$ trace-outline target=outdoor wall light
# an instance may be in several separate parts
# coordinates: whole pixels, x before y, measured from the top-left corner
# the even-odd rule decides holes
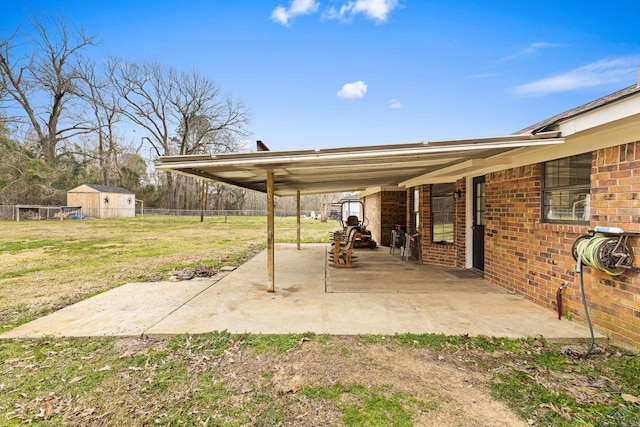
[[[460,198],[462,194],[462,190],[458,189],[459,190],[454,191],[454,198]]]

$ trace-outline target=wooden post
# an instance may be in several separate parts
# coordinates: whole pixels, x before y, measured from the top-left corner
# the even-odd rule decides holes
[[[297,218],[297,250],[301,250],[301,197],[299,189],[296,194]]]
[[[205,201],[205,193],[206,195],[205,189],[205,185],[206,185],[204,180],[202,180],[201,187],[201,205],[200,222],[204,221]]]
[[[274,244],[274,212],[275,208],[274,197],[274,173],[268,170],[267,175],[267,249],[268,287],[267,292],[275,292],[275,258],[274,253],[275,249]]]

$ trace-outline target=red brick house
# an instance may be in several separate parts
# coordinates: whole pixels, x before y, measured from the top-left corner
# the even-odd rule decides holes
[[[576,239],[594,226],[612,226],[640,234],[640,83],[534,125],[512,135],[490,138],[328,149],[164,157],[157,162],[158,168],[267,193],[269,202],[268,239],[269,291],[273,291],[273,197],[360,190],[374,239],[384,246],[391,242],[391,229],[402,223],[413,239],[415,258],[421,262],[481,271],[485,279],[552,310],[556,310],[556,291],[566,282],[564,313],[579,321],[584,320],[572,246]],[[585,268],[585,286],[594,327],[621,345],[640,348],[640,272],[631,268],[615,277],[592,268]],[[640,254],[640,237],[632,237],[628,241],[636,254]],[[632,265],[640,267],[640,256],[636,255]]]
[[[379,234],[382,242],[389,241],[389,223],[407,222],[408,232],[420,234],[418,254],[422,262],[480,270],[487,280],[550,309],[556,309],[557,288],[565,282],[569,285],[564,294],[564,313],[575,319],[584,319],[575,261],[571,251],[574,240],[596,225],[618,227],[630,232],[640,232],[640,85],[635,85],[522,130],[516,134],[556,131],[565,139],[562,145],[518,148],[491,158],[496,165],[471,169],[465,166],[459,174],[454,168],[432,172],[402,183],[406,191],[362,193],[368,212],[381,213],[379,218],[370,222],[382,224]],[[617,277],[591,268],[584,271],[585,287],[594,327],[619,343],[635,347],[640,347],[640,273],[631,269]],[[634,266],[640,266],[640,238],[632,237],[629,241],[635,254]],[[407,201],[392,208],[384,208],[395,202],[403,192]],[[405,214],[403,219],[395,209],[405,205]],[[503,164],[498,164],[501,157],[505,157]]]

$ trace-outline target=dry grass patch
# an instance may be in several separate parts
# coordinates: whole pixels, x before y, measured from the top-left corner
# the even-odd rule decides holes
[[[0,222],[0,333],[50,311],[71,304],[89,296],[129,282],[139,282],[169,274],[172,270],[190,267],[200,263],[218,268],[224,265],[239,265],[262,249],[266,240],[266,217],[223,217],[207,218],[202,224],[197,217],[137,217],[124,219],[69,221]],[[339,227],[336,222],[323,223],[311,220],[303,220],[301,238],[303,242],[328,242],[328,233]],[[296,218],[276,218],[276,238],[278,242],[294,242],[296,238]]]

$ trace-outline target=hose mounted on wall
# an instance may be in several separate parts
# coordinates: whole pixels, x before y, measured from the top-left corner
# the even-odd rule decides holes
[[[625,233],[622,229],[607,227],[595,227],[594,231],[589,229],[588,234],[579,237],[573,244],[572,249],[572,253],[574,260],[578,261],[580,259],[583,265],[589,266],[613,276],[619,275],[628,269],[632,268],[633,258],[633,254],[632,249],[628,242],[629,233]],[[596,237],[595,233],[607,233]]]
[[[583,270],[584,265],[597,269],[613,276],[619,275],[629,269],[633,269],[633,253],[632,248],[628,243],[628,237],[637,233],[627,233],[616,227],[596,227],[592,230],[588,230],[588,234],[581,236],[574,241],[572,248],[572,256],[577,263],[576,270],[580,276],[580,281],[582,300],[591,337],[590,346],[584,354],[575,354],[579,358],[586,358],[592,353],[594,345],[594,334],[587,305],[584,287]],[[561,291],[566,284],[558,290],[558,305],[560,314]]]

